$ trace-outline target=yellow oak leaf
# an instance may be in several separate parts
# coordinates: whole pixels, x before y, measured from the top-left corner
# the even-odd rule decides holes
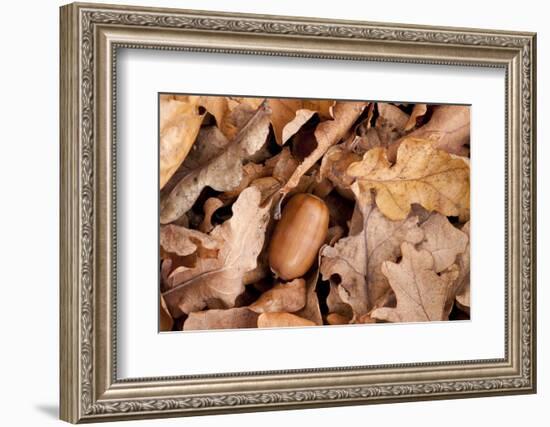
[[[412,138],[403,141],[398,150],[396,163],[392,165],[387,159],[385,149],[375,148],[368,151],[360,162],[351,164],[346,173],[356,179],[351,187],[359,203],[363,206],[371,202],[371,192],[374,192],[376,204],[385,216],[393,220],[405,220],[411,209],[411,204],[418,203],[429,211],[435,211],[447,216],[458,216],[462,222],[469,220],[470,202],[470,169],[468,160],[435,148],[431,141]]]

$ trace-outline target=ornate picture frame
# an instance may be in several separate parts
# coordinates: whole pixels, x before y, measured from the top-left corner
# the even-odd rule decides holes
[[[61,152],[60,253],[60,418],[72,423],[299,408],[528,393],[536,392],[536,114],[536,35],[530,33],[359,22],[76,3],[61,7],[60,120]],[[505,72],[506,136],[506,185],[505,358],[499,359],[281,371],[177,377],[118,379],[116,352],[116,149],[116,61],[119,48],[207,52],[425,64],[460,65],[503,68]]]

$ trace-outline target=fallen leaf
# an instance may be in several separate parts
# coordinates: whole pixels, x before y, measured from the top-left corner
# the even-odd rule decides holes
[[[337,304],[339,300],[351,307],[354,318],[363,314],[369,311],[366,276],[367,272],[366,265],[367,259],[365,247],[365,240],[362,235],[358,235],[340,239],[333,247],[329,246],[325,246],[321,251],[321,262],[320,271],[324,280],[329,280],[331,284],[331,293],[336,291],[337,297],[333,296],[333,301]],[[334,307],[329,307],[330,311],[340,312],[341,310]]]
[[[174,322],[166,306],[166,304],[161,294],[159,300],[160,304],[159,309],[160,316],[159,323],[160,331],[163,332],[171,331],[173,326]]]
[[[368,103],[364,102],[336,102],[333,109],[334,119],[321,122],[317,127],[314,133],[317,143],[316,147],[303,161],[296,169],[281,190],[282,198],[298,185],[302,176],[322,157],[331,146],[339,142],[350,128]]]
[[[265,162],[267,168],[271,169],[271,173],[273,177],[283,184],[287,181],[296,169],[299,163],[292,155],[288,147],[284,147],[282,151],[278,154]]]
[[[429,140],[407,139],[399,146],[396,165],[391,166],[382,148],[376,148],[368,151],[360,162],[354,163],[347,169],[347,174],[357,178],[351,187],[359,202],[363,205],[370,203],[372,189],[376,194],[375,201],[380,210],[390,219],[397,220],[406,218],[414,202],[420,204],[429,211],[436,211],[446,216],[459,216],[461,220],[467,220],[469,216],[470,196],[469,163],[464,159],[434,148]]]
[[[376,121],[375,128],[378,137],[382,146],[386,146],[405,134],[405,127],[409,119],[409,115],[393,104],[379,102],[377,105],[379,116]]]
[[[222,224],[217,226],[210,234],[211,238],[219,242],[219,250],[217,258],[198,258],[196,265],[192,268],[180,267],[172,272],[171,276],[174,282],[174,287],[163,294],[169,309],[173,316],[177,317],[181,312],[188,313],[201,310],[213,300],[228,308],[234,305],[236,297],[244,291],[243,278],[245,273],[256,268],[258,256],[263,247],[266,229],[270,216],[270,202],[261,207],[261,195],[258,189],[250,187],[242,192],[233,206],[233,216]]]
[[[331,325],[340,325],[349,324],[349,323],[351,319],[345,316],[338,313],[329,313],[326,318],[328,324]]]
[[[276,140],[279,145],[282,145],[291,137],[316,113],[323,119],[332,118],[331,109],[335,102],[328,100],[312,100],[292,98],[272,98],[268,100],[269,105],[272,110],[272,124]]]
[[[348,168],[351,164],[361,160],[361,156],[353,152],[349,151],[341,144],[329,148],[322,159],[320,171],[320,178],[326,178],[332,182],[339,189],[349,193],[352,199],[353,195],[349,188],[352,183],[354,178],[346,174]]]
[[[162,189],[179,167],[186,157],[198,134],[204,115],[200,113],[198,104],[193,100],[180,101],[169,95],[161,95],[159,103],[160,117],[159,123],[160,131],[159,161],[160,175],[160,188]]]
[[[184,177],[192,171],[202,167],[222,153],[230,142],[223,134],[217,126],[205,126],[200,129],[196,140],[184,161],[171,179],[169,184],[173,183],[172,188]],[[167,189],[168,185],[163,188],[164,193]]]
[[[224,202],[218,198],[212,197],[206,200],[203,206],[204,214],[204,218],[199,226],[199,230],[204,233],[208,233],[215,227],[212,223],[212,217],[216,210],[224,206]]]
[[[221,199],[226,200],[231,200],[237,197],[244,189],[250,185],[250,183],[258,178],[266,176],[268,172],[267,168],[263,165],[250,162],[246,164],[242,167],[242,176],[240,182],[236,187],[231,190],[224,192],[220,197]]]
[[[415,138],[424,139],[432,141],[434,147],[457,155],[464,156],[468,155],[469,151],[467,147],[470,141],[470,106],[442,105],[434,107],[432,115],[430,119],[426,124],[414,131],[408,134],[405,138]],[[388,157],[390,161],[394,161],[399,145],[403,142],[403,138],[396,141],[388,151]]]
[[[408,120],[404,127],[404,131],[409,131],[413,129],[417,124],[417,120],[426,114],[427,110],[427,104],[419,103],[415,104]]]
[[[419,248],[428,250],[432,255],[434,259],[434,269],[437,274],[448,268],[455,263],[458,255],[464,253],[468,243],[468,236],[464,233],[452,225],[445,216],[434,212],[421,227],[424,232],[424,241],[420,244]]]
[[[469,314],[470,306],[470,242],[468,237],[468,243],[463,253],[458,256],[457,261],[459,269],[459,276],[456,282],[455,290],[456,294],[455,298],[461,309]],[[467,222],[462,228],[462,232],[466,234],[469,238],[470,232],[470,222]]]
[[[280,312],[270,312],[268,313],[262,313],[258,318],[257,326],[260,328],[269,328],[292,327],[313,326],[317,325],[311,321],[290,313]]]
[[[402,242],[419,243],[423,238],[423,232],[417,225],[417,217],[412,217],[399,221],[388,220],[377,208],[372,208],[363,215],[364,219],[363,226],[359,234],[340,239],[333,247],[325,246],[321,253],[321,271],[324,280],[329,280],[335,287],[341,300],[346,303],[352,308],[355,319],[369,312],[386,293],[389,286],[386,278],[382,271],[382,266],[385,261],[395,261],[401,254],[400,249]]]
[[[199,251],[204,251],[201,256],[205,257],[205,251],[217,253],[219,249],[219,242],[207,234],[196,230],[169,224],[160,227],[160,246],[167,252],[176,254],[180,256],[186,256]]]
[[[237,134],[246,124],[265,100],[265,98],[237,97],[229,97],[227,100],[227,105],[228,109],[223,118],[222,122],[219,126],[221,130],[228,139],[233,139]]]
[[[353,310],[351,306],[342,300],[339,293],[339,284],[338,276],[333,276],[329,282],[329,287],[330,285],[329,293],[326,300],[326,304],[329,312],[337,314],[348,319],[348,323],[351,322],[354,317]]]
[[[274,312],[296,312],[305,306],[306,300],[306,288],[304,279],[298,278],[286,283],[278,283],[271,289],[262,294],[257,301],[250,305],[249,309],[257,313]]]
[[[250,328],[257,328],[258,315],[245,307],[238,308],[222,309],[214,309],[190,313],[183,326],[183,331],[194,330],[204,330]]]
[[[319,300],[316,292],[319,273],[318,262],[317,260],[317,265],[304,277],[305,283],[306,302],[304,307],[295,313],[295,314],[312,322],[317,325],[322,325],[323,323],[319,304]]]
[[[243,176],[243,162],[253,156],[265,144],[269,129],[269,119],[270,113],[269,109],[265,106],[259,109],[253,117],[221,154],[214,158],[208,163],[186,175],[161,202],[160,223],[165,224],[175,221],[192,207],[204,187],[208,186],[218,191],[230,191],[238,186]]]
[[[458,270],[457,266],[442,275],[438,275],[434,270],[434,259],[427,250],[416,250],[412,244],[406,242],[402,244],[402,259],[400,263],[385,262],[382,267],[382,271],[388,279],[397,299],[397,306],[393,308],[384,307],[373,310],[369,317],[392,322],[417,322],[446,320],[445,305],[449,289],[458,276]]]
[[[387,261],[395,262],[401,255],[401,245],[405,242],[416,244],[422,241],[424,234],[422,230],[418,227],[418,218],[414,216],[410,216],[403,220],[393,221],[385,217],[378,208],[373,208],[366,220],[365,230],[362,234],[367,243],[368,250],[367,255],[367,271],[369,308],[375,307],[382,300],[389,288],[389,285],[385,275],[382,272],[382,265]]]

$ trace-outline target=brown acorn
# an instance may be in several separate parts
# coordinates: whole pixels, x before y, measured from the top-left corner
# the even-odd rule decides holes
[[[276,275],[284,280],[291,280],[304,275],[314,263],[319,251],[327,236],[329,220],[329,210],[325,202],[316,196],[306,193],[300,193],[293,196],[287,203],[283,209],[280,220],[275,227],[269,247],[269,262],[271,269]]]

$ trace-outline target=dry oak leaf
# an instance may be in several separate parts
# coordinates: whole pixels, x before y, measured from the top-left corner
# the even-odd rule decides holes
[[[194,253],[198,251],[209,251],[210,253],[215,252],[219,249],[219,243],[217,240],[206,234],[197,230],[189,229],[184,227],[168,224],[170,225],[160,226],[160,242],[161,248],[168,253],[172,253],[183,257]]]
[[[191,208],[199,196],[204,187],[208,186],[217,191],[231,191],[239,185],[243,176],[243,162],[250,158],[264,146],[269,130],[269,123],[270,109],[263,103],[256,113],[223,152],[201,167],[192,171],[180,180],[169,194],[161,199],[160,223],[165,224],[175,221]]]
[[[330,313],[326,316],[326,320],[329,325],[340,325],[349,324],[350,320],[350,318],[338,313]]]
[[[218,198],[212,197],[206,200],[203,207],[204,213],[204,218],[199,226],[199,230],[204,233],[208,233],[215,227],[212,223],[212,217],[216,210],[224,206],[224,202]]]
[[[288,180],[285,185],[281,190],[282,198],[298,185],[302,176],[308,172],[326,152],[332,146],[339,142],[346,134],[368,104],[365,102],[336,102],[333,108],[334,119],[321,122],[315,129],[314,134],[317,144],[315,148],[298,166]]]
[[[160,315],[160,322],[159,320],[160,331],[163,332],[171,331],[173,326],[174,322],[166,306],[166,304],[161,294],[159,299],[160,303],[159,311]]]
[[[459,276],[456,282],[455,290],[456,294],[455,298],[461,309],[469,313],[470,305],[470,242],[468,238],[468,243],[463,253],[458,256],[457,263],[459,267]],[[470,232],[470,222],[467,222],[462,228],[462,232],[466,234],[469,238]]]
[[[221,97],[227,101],[227,110],[222,121],[218,125],[225,136],[230,139],[233,139],[242,128],[250,119],[266,98],[234,97]]]
[[[319,301],[316,290],[319,274],[319,270],[318,266],[319,260],[317,260],[317,266],[304,276],[305,284],[306,301],[304,307],[293,314],[306,319],[318,325],[323,325],[322,315],[320,310]]]
[[[161,95],[159,103],[160,115],[160,120],[159,124],[160,130],[159,164],[160,172],[160,188],[161,190],[185,159],[196,138],[205,115],[199,111],[199,106],[195,99],[179,100],[172,96],[166,95]]]
[[[419,103],[420,104],[415,104],[412,111],[410,116],[404,128],[405,131],[409,131],[416,127],[418,119],[426,114],[427,110],[427,104]]]
[[[178,317],[181,312],[188,313],[200,310],[209,305],[211,301],[215,301],[218,306],[220,302],[225,307],[234,307],[235,299],[244,291],[243,278],[246,273],[256,268],[258,256],[263,248],[266,229],[270,216],[270,203],[261,206],[261,195],[259,190],[254,187],[249,187],[242,192],[232,208],[233,216],[222,224],[217,226],[210,234],[211,238],[219,242],[219,252],[216,258],[198,258],[194,268],[178,267],[171,275],[174,287],[167,291],[163,295],[170,311],[174,317]]]
[[[183,326],[183,331],[192,330],[238,329],[241,328],[257,328],[258,314],[251,311],[245,307],[222,309],[213,309],[190,313]]]
[[[367,275],[369,308],[375,307],[384,297],[389,289],[389,285],[385,276],[382,272],[382,266],[385,261],[395,262],[401,255],[401,245],[405,242],[416,244],[422,241],[424,234],[422,230],[418,227],[418,218],[412,215],[403,220],[394,221],[387,218],[376,208],[374,208],[364,216],[367,216],[362,234],[367,244]]]
[[[409,119],[409,115],[393,104],[385,103],[377,103],[377,108],[380,116],[376,119],[375,130],[380,141],[381,145],[386,146],[405,134],[405,127]]]
[[[329,307],[329,310],[342,314],[343,309],[336,307],[340,301],[350,306],[352,310],[353,316],[355,318],[369,311],[369,306],[366,275],[367,274],[366,263],[367,258],[366,253],[364,236],[359,235],[349,237],[340,239],[333,247],[329,246],[325,246],[321,251],[321,262],[320,271],[324,280],[329,280],[331,284],[331,293],[336,292],[331,299],[331,306],[334,302],[335,307]]]
[[[370,203],[372,189],[376,193],[375,202],[384,215],[393,220],[405,219],[411,210],[411,204],[418,203],[429,211],[436,211],[446,216],[458,216],[463,221],[469,220],[470,202],[470,168],[467,160],[434,148],[430,141],[410,138],[403,141],[399,148],[396,163],[392,166],[388,160],[384,150],[380,148],[372,149],[365,154],[361,162],[354,163],[347,169],[347,174],[357,178],[351,187],[359,203],[364,206]]]
[[[281,98],[273,98],[268,100],[269,105],[272,110],[272,117],[271,119],[275,137],[278,144],[282,145],[300,129],[316,112],[322,120],[332,118],[332,111],[335,101],[327,100],[291,99]]]
[[[296,169],[299,163],[293,156],[290,151],[289,147],[284,147],[280,153],[273,157],[269,159],[265,162],[266,167],[270,170],[273,177],[283,184],[287,181]]]
[[[347,169],[351,164],[361,160],[361,156],[344,148],[343,144],[330,147],[322,158],[320,170],[320,179],[326,178],[332,182],[339,190],[350,192],[349,188],[353,181],[353,177],[346,174]],[[350,198],[354,198],[352,194]]]
[[[427,250],[416,250],[412,244],[403,242],[401,250],[403,256],[400,263],[385,262],[382,267],[382,271],[388,279],[397,299],[397,306],[393,308],[384,307],[373,310],[370,315],[371,318],[393,322],[408,322],[439,321],[448,319],[445,310],[445,306],[450,287],[459,275],[457,266],[440,275],[434,272],[434,259]]]
[[[289,327],[312,326],[317,326],[314,322],[309,320],[290,313],[280,312],[269,312],[260,314],[257,324],[259,328],[266,328]]]
[[[386,278],[382,272],[382,266],[385,261],[395,261],[401,254],[400,249],[403,242],[415,244],[422,241],[424,234],[417,224],[417,218],[413,216],[400,221],[393,221],[386,218],[377,208],[373,208],[364,213],[364,223],[362,231],[358,234],[340,239],[333,247],[325,246],[322,251],[321,271],[323,279],[331,281],[331,293],[336,291],[340,299],[352,308],[355,319],[365,314],[375,306],[385,295],[389,286]]]
[[[467,156],[469,152],[467,145],[470,141],[470,106],[463,106],[444,105],[434,107],[432,115],[429,121],[421,127],[408,134],[405,138],[411,137],[430,140],[436,148],[461,156]],[[394,142],[388,151],[388,157],[390,161],[394,161],[397,149],[404,139],[402,138]]]
[[[432,255],[434,259],[434,269],[437,274],[445,270],[455,263],[458,255],[465,252],[468,242],[468,236],[463,232],[453,226],[445,216],[434,212],[421,227],[424,232],[424,241],[420,244],[419,248],[428,250]]]
[[[297,278],[287,283],[278,283],[271,289],[263,293],[258,300],[249,306],[249,309],[257,313],[272,312],[295,312],[303,308],[306,302],[306,291],[305,280],[301,278]]]

